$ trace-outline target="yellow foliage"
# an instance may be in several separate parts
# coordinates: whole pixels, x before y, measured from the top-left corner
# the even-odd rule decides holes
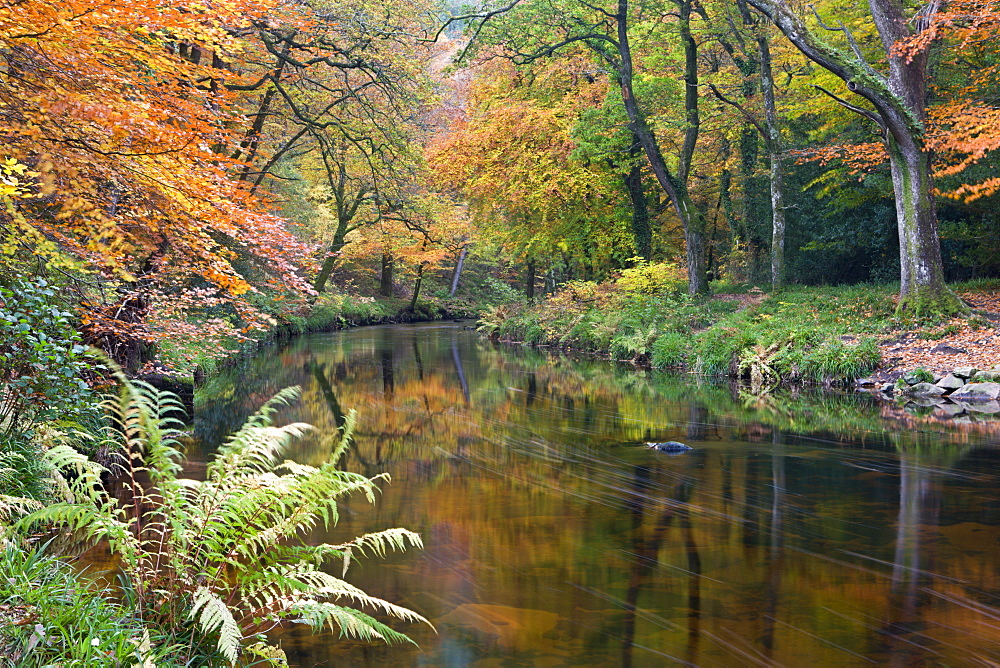
[[[616,285],[624,291],[651,294],[675,287],[686,282],[686,269],[677,262],[665,262],[655,263],[639,262],[636,266],[624,270]]]

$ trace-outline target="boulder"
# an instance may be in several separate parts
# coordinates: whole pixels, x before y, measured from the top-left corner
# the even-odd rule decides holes
[[[948,391],[957,389],[963,386],[965,382],[963,379],[953,374],[949,374],[936,382],[936,385]]]
[[[981,383],[969,383],[954,391],[950,396],[951,400],[970,403],[996,400],[1000,395],[1000,384],[991,382],[985,382]]]
[[[921,397],[929,397],[940,396],[946,393],[945,389],[927,382],[921,382],[911,386],[906,390],[906,394]]]
[[[646,447],[660,451],[672,453],[677,453],[692,450],[691,446],[675,441],[670,441],[666,442],[654,442],[646,443]]]
[[[874,379],[870,378],[859,378],[855,380],[856,385],[862,387],[869,387],[875,385]]]
[[[892,383],[883,383],[880,388],[880,391],[884,393],[889,395],[893,394],[896,386]]]
[[[959,367],[953,370],[952,375],[962,379],[967,379],[972,377],[978,370],[977,368],[969,366],[964,367]]]
[[[979,383],[988,382],[995,383],[1000,382],[1000,372],[996,371],[985,371],[981,370],[976,372],[976,374],[972,377],[971,382]]]
[[[917,368],[903,375],[902,379],[907,385],[912,386],[922,383],[930,383],[933,379],[933,375],[928,371],[922,368]]]

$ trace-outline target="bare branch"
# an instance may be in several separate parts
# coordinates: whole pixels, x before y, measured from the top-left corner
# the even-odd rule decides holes
[[[714,84],[709,83],[709,87],[715,97],[722,102],[731,106],[738,110],[744,116],[746,120],[752,124],[765,139],[769,139],[769,136],[759,119],[743,106],[734,100],[732,100],[723,95]]]
[[[880,116],[876,113],[850,103],[830,91],[819,85],[814,84],[813,87],[826,94],[839,104],[852,111],[876,123],[882,131],[886,131],[886,125]]]

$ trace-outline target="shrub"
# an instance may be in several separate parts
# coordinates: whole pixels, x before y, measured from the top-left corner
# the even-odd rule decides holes
[[[690,336],[676,332],[669,332],[658,336],[652,347],[651,363],[655,367],[677,367],[684,366],[687,362]]]
[[[652,294],[674,288],[679,284],[686,283],[686,269],[674,262],[648,263],[641,260],[636,266],[623,270],[617,282],[618,287],[627,292],[634,292]]]
[[[80,419],[96,402],[83,377],[92,363],[73,326],[73,315],[55,302],[56,292],[44,279],[14,281],[10,286],[0,286],[0,379],[4,390],[0,398],[0,428],[9,434],[30,428],[32,424],[48,421],[64,422]]]

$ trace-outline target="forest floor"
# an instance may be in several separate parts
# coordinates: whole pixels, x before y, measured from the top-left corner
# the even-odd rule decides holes
[[[880,342],[879,349],[883,362],[871,377],[878,381],[885,382],[894,380],[908,371],[920,367],[937,374],[945,374],[958,367],[969,366],[987,370],[1000,363],[1000,290],[978,290],[973,292],[960,292],[959,296],[970,306],[979,318],[957,318],[944,323],[929,332],[895,331]]]

